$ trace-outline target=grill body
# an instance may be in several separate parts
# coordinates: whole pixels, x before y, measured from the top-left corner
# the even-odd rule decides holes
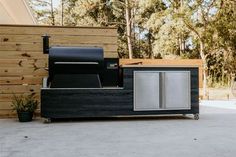
[[[49,82],[51,88],[98,88],[102,87],[101,81],[104,65],[103,49],[95,47],[51,47],[49,50]]]

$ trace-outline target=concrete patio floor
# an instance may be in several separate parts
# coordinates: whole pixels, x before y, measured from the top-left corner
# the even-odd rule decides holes
[[[189,118],[171,117],[167,117],[128,119],[100,120],[82,120],[74,122],[57,122],[49,124],[43,124],[41,120],[37,120],[27,123],[20,123],[13,119],[4,119],[0,120],[0,157],[89,157],[202,157],[233,157],[236,153],[236,108],[227,109],[208,106],[203,104],[200,108],[200,120],[194,120]]]

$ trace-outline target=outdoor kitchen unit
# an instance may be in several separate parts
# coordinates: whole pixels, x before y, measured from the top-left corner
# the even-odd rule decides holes
[[[48,77],[44,79],[43,86],[41,90],[41,116],[49,120],[59,118],[101,117],[126,116],[136,116],[170,114],[194,114],[195,119],[199,119],[199,103],[198,66],[189,67],[185,66],[169,66],[147,65],[127,65],[119,66],[119,58],[103,58],[103,48],[93,47],[44,47],[45,53],[49,53],[49,62]]]

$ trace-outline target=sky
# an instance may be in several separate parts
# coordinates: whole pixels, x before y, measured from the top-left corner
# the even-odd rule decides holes
[[[54,7],[57,7],[61,2],[61,0],[53,0]]]

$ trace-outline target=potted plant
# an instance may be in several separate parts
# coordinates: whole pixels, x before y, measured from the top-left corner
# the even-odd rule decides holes
[[[35,98],[34,95],[22,95],[16,96],[14,93],[12,103],[12,109],[17,112],[19,121],[22,122],[27,122],[32,121],[32,118],[34,113],[37,108],[38,104],[38,102]]]

